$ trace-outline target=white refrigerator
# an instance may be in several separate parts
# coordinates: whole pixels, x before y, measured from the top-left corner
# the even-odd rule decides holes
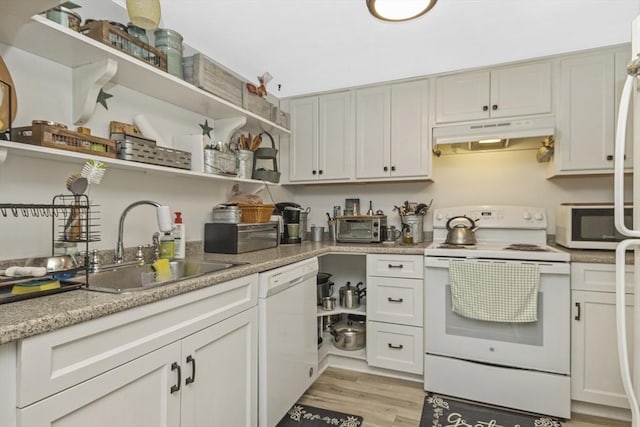
[[[614,157],[614,187],[615,223],[617,230],[627,238],[619,243],[616,250],[616,318],[618,353],[621,376],[632,414],[632,427],[640,427],[640,409],[638,405],[638,399],[640,388],[640,326],[640,266],[640,92],[640,23],[640,15],[632,22],[632,55],[628,68],[628,74],[622,94],[617,121]],[[633,126],[633,227],[629,228],[624,222],[624,158],[626,138],[627,121],[632,121]],[[632,359],[628,358],[630,345],[627,341],[627,332],[625,298],[625,255],[628,250],[634,250],[634,317]]]

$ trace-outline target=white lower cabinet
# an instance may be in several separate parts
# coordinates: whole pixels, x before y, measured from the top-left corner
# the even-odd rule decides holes
[[[572,304],[574,311],[572,323],[571,362],[571,396],[573,400],[621,408],[629,407],[624,391],[619,369],[616,332],[615,279],[615,266],[610,264],[594,264],[572,263]],[[631,359],[633,346],[633,296],[630,292],[632,287],[628,285],[626,299],[627,334]],[[630,266],[627,266],[627,284],[631,284],[633,279]]]
[[[367,260],[367,363],[372,366],[419,375],[423,374],[424,347],[423,338],[423,299],[424,277],[423,257],[418,255],[377,255],[369,254]]]
[[[84,426],[101,427],[180,426],[255,427],[257,423],[257,275],[252,275],[158,302],[23,340],[18,346],[17,369],[17,427],[76,427]]]

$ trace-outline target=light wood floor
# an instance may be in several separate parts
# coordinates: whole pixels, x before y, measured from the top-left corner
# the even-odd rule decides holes
[[[425,393],[421,383],[407,381],[334,368],[328,368],[298,402],[321,408],[360,415],[364,417],[363,427],[418,427],[420,420]],[[563,423],[563,427],[630,426],[632,424],[617,421],[574,414],[571,420]]]

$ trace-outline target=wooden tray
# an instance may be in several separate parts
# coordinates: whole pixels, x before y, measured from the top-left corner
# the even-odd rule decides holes
[[[31,126],[14,128],[11,132],[11,137],[12,141],[47,147],[112,158],[116,158],[116,142],[111,140],[90,135],[83,134],[56,126],[40,124],[35,124]]]
[[[101,42],[164,71],[167,72],[167,59],[166,54],[122,30],[112,25],[108,21],[102,20],[97,20],[88,23],[80,27],[80,32],[85,35]],[[133,44],[140,52],[140,56],[136,56],[132,52],[137,49],[131,49]]]

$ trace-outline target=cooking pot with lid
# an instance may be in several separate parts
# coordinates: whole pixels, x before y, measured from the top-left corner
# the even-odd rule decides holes
[[[333,293],[333,287],[334,283],[328,280],[332,275],[328,273],[323,273],[321,272],[317,274],[317,305],[322,305],[324,298],[331,297]]]
[[[453,245],[472,245],[476,244],[476,238],[474,232],[477,228],[475,221],[465,215],[461,216],[456,216],[449,219],[446,224],[447,234],[445,241],[445,243]],[[469,225],[462,223],[457,223],[452,228],[451,223],[456,220],[460,220],[461,219],[469,223]]]
[[[350,351],[362,349],[366,346],[366,324],[364,323],[348,320],[339,322],[333,325],[329,326],[329,330],[333,337],[333,342],[334,346],[340,349]]]

